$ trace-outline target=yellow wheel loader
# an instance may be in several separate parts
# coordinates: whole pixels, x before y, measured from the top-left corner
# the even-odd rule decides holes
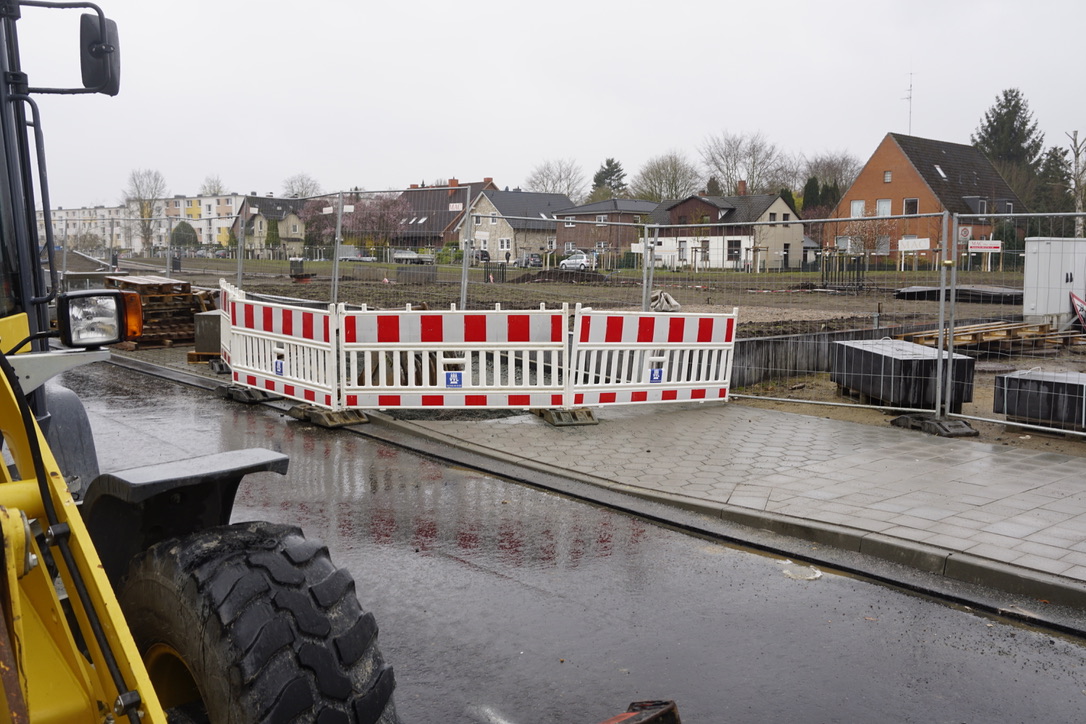
[[[139,297],[113,289],[58,294],[42,127],[35,95],[119,92],[119,50],[116,27],[95,4],[0,0],[0,414],[4,459],[0,475],[0,530],[3,542],[0,581],[0,721],[67,724],[121,722],[138,723],[395,722],[393,674],[378,652],[375,620],[358,606],[351,575],[331,563],[327,549],[288,526],[260,523],[228,524],[235,494],[243,475],[257,471],[286,472],[286,457],[263,449],[234,451],[181,462],[99,475],[88,418],[75,394],[44,382],[68,368],[109,357],[105,347],[140,333]],[[20,61],[17,26],[32,14],[79,8],[82,88],[32,87]],[[39,238],[36,209],[45,211],[44,239]]]

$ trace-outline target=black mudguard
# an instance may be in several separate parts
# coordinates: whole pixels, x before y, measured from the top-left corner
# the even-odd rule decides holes
[[[81,511],[98,554],[115,589],[119,587],[129,563],[134,556],[162,540],[229,523],[235,496],[242,478],[249,473],[267,471],[285,474],[289,457],[260,447],[203,456],[188,460],[159,464],[99,475],[88,486]]]

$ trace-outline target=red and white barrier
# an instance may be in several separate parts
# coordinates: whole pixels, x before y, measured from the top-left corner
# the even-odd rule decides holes
[[[343,403],[348,408],[418,408],[449,407],[522,408],[563,406],[565,401],[564,357],[568,309],[509,311],[498,309],[486,311],[422,310],[341,312],[340,381]]]
[[[698,314],[595,311],[577,308],[569,372],[570,406],[591,406],[618,404],[726,400],[729,392],[737,310],[729,314]]]
[[[234,383],[334,410],[400,408],[563,408],[617,404],[726,400],[729,394],[737,310],[724,314],[613,312],[576,308],[569,338],[569,308],[532,310],[440,311],[406,309],[397,311],[348,310],[344,307],[306,308],[251,300],[240,290],[222,281],[222,356],[231,366]]]
[[[223,308],[229,315],[230,342],[227,360],[231,367],[233,380],[236,384],[332,409],[340,409],[335,353],[336,339],[334,309],[308,309],[263,302],[250,301],[236,293],[228,296]]]

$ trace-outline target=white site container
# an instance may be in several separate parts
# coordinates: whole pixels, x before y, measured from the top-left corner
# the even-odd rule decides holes
[[[1070,292],[1086,299],[1086,238],[1069,238],[1030,237],[1025,240],[1025,255],[1023,301],[1023,315],[1028,322],[1048,322],[1058,325],[1069,321],[1074,312],[1070,299]]]

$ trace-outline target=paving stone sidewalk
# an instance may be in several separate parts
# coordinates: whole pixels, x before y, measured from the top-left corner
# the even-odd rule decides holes
[[[673,407],[651,406],[598,409],[599,426],[553,427],[531,414],[496,419],[464,421],[412,420],[411,425],[452,439],[627,486],[748,510],[834,525],[932,549],[943,550],[1057,576],[1074,586],[1086,583],[1086,459],[932,436],[918,431],[879,427],[727,404]]]

